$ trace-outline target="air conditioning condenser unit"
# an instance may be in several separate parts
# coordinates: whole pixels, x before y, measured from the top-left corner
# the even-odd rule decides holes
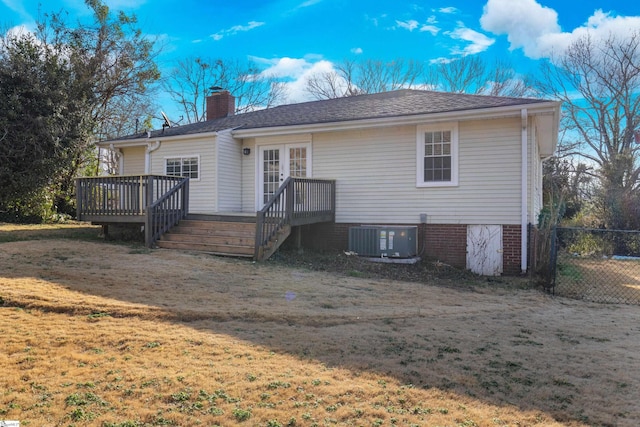
[[[382,257],[405,258],[413,257],[417,255],[417,226],[395,226],[373,225],[371,226],[358,226],[349,228],[349,251],[357,254],[361,256],[374,257]]]

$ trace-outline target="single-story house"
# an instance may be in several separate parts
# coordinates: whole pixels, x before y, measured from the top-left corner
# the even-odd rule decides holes
[[[350,229],[364,225],[416,226],[419,254],[484,274],[517,274],[528,270],[528,225],[535,224],[542,205],[542,162],[556,151],[561,103],[537,99],[473,95],[408,89],[287,105],[236,115],[234,96],[225,90],[207,98],[207,121],[144,132],[100,143],[101,148],[115,151],[119,159],[119,173],[142,199],[122,211],[96,212],[95,204],[114,206],[123,203],[124,186],[114,202],[114,184],[99,178],[98,185],[112,200],[90,201],[89,193],[96,194],[95,184],[90,191],[79,181],[79,218],[107,224],[114,215],[141,212],[158,197],[141,184],[148,176],[188,177],[188,191],[181,195],[182,218],[223,220],[235,215],[255,226],[256,213],[265,210],[284,212],[306,203],[306,211],[322,204],[316,219],[290,222],[301,245],[323,249],[348,250]],[[271,239],[282,240],[290,233],[291,227],[283,234],[273,234]],[[200,240],[209,232],[190,230]],[[269,211],[257,222],[270,223]]]

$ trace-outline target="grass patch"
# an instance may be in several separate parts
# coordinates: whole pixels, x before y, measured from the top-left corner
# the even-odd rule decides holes
[[[48,239],[65,239],[89,241],[96,241],[101,240],[100,234],[101,230],[101,226],[94,226],[87,223],[77,222],[71,222],[67,223],[47,224],[20,224],[0,223],[0,243],[4,243],[22,241]]]
[[[2,339],[0,389],[0,419],[20,419],[25,426],[58,425],[126,427],[171,426],[318,426],[529,425],[535,427],[569,425],[622,425],[639,417],[634,391],[640,388],[640,376],[635,368],[639,347],[633,334],[638,314],[629,307],[602,308],[576,301],[557,300],[532,290],[519,291],[483,285],[483,279],[464,278],[461,286],[451,277],[433,283],[429,280],[401,281],[387,273],[362,277],[274,263],[259,263],[174,251],[131,253],[129,246],[68,239],[3,244],[0,253],[0,292],[5,302],[0,309],[0,335]],[[344,271],[364,271],[360,265]]]

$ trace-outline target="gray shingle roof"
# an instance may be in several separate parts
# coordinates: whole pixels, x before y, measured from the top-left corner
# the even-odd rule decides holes
[[[232,129],[250,129],[313,124],[334,123],[357,120],[397,117],[500,107],[504,107],[540,103],[549,101],[537,99],[462,94],[406,89],[389,92],[285,105],[213,120],[152,131],[151,137],[165,137],[204,133]],[[147,138],[147,133],[118,138],[120,140]]]

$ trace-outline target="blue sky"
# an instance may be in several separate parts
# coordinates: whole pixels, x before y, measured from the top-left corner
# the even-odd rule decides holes
[[[631,28],[640,28],[640,8],[635,1],[625,0],[594,1],[590,0],[437,0],[430,1],[336,0],[241,0],[233,1],[105,0],[112,9],[137,14],[142,31],[163,44],[163,52],[159,59],[160,68],[167,71],[175,61],[190,56],[213,58],[251,59],[264,69],[288,82],[289,100],[293,102],[306,100],[302,88],[305,77],[313,72],[331,70],[334,64],[346,59],[376,59],[389,60],[400,58],[430,62],[454,59],[463,55],[479,55],[491,62],[495,59],[509,59],[519,73],[527,73],[536,70],[538,60],[565,46],[577,36],[589,31],[592,35],[626,32]],[[88,12],[83,0],[0,0],[0,28],[24,27],[32,30],[39,12],[68,10],[72,19],[88,19]],[[163,105],[170,112],[172,107]]]

